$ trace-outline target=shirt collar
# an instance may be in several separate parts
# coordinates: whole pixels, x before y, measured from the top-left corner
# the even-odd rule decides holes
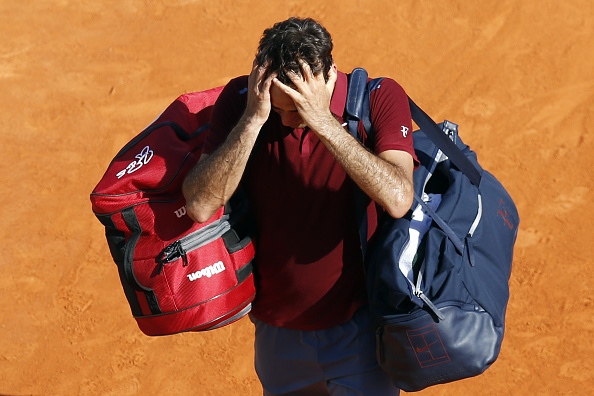
[[[348,79],[346,74],[337,70],[337,79],[331,101],[330,105],[330,109],[333,114],[337,116],[342,118],[343,116],[346,104],[346,99],[348,87]]]

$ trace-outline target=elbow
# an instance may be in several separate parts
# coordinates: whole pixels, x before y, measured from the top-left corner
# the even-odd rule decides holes
[[[208,221],[216,213],[219,208],[212,208],[207,205],[202,204],[196,194],[192,194],[188,185],[185,182],[182,188],[182,192],[186,201],[186,213],[194,222],[199,223],[204,223]]]
[[[392,217],[396,219],[401,218],[410,210],[414,201],[414,194],[411,188],[410,192],[405,193],[401,194],[397,194],[397,198],[385,205],[384,208],[388,214]]]
[[[202,205],[186,203],[187,214],[194,222],[199,223],[204,223],[211,219],[216,212],[216,210],[205,209]]]
[[[199,223],[204,223],[211,219],[214,214],[215,214],[220,207],[212,208],[202,204],[195,199],[189,199],[185,195],[186,201],[186,213],[194,222]]]

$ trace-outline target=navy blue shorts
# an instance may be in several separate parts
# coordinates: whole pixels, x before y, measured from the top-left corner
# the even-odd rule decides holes
[[[255,347],[255,368],[264,390],[264,395],[337,395],[394,396],[399,395],[399,389],[394,386],[387,375],[378,365],[375,350],[375,330],[371,324],[367,307],[363,307],[357,311],[351,320],[345,324],[328,329],[316,331],[303,331],[276,327],[264,323],[249,315],[256,328]]]

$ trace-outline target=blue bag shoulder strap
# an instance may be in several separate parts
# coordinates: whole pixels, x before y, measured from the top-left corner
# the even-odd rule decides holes
[[[349,76],[347,96],[344,118],[347,124],[348,132],[360,142],[364,141],[358,131],[359,122],[362,122],[368,138],[367,142],[373,142],[372,129],[369,112],[369,108],[368,75],[365,69],[359,68],[355,68]],[[356,209],[356,216],[363,259],[366,255],[367,245],[368,226],[367,217],[367,209],[369,202],[369,198],[356,184],[354,187],[354,197]]]
[[[358,131],[358,123],[362,122],[368,139],[372,143],[374,138],[370,116],[370,92],[379,86],[383,78],[372,79],[368,84],[368,75],[366,70],[362,68],[355,68],[351,73],[349,78],[348,87],[347,99],[345,107],[345,115],[349,131],[352,135],[360,141],[363,140]],[[368,146],[372,146],[373,144],[368,144]]]

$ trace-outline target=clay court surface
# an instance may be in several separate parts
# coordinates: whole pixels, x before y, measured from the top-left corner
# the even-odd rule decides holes
[[[482,165],[500,179],[516,201],[522,219],[515,252],[505,338],[499,360],[481,376],[421,391],[419,395],[583,395],[594,390],[594,243],[592,206],[594,146],[594,3],[590,0],[471,1],[359,0],[300,1],[70,0],[4,1],[0,4],[0,241],[0,395],[257,395],[262,393],[252,365],[253,327],[247,318],[217,331],[150,338],[139,332],[126,301],[100,225],[92,213],[88,196],[116,152],[179,95],[225,84],[232,77],[248,73],[262,29],[293,15],[315,17],[333,33],[336,63],[345,73],[358,65],[367,68],[372,76],[390,76],[400,82],[411,97],[438,120],[448,119],[461,125],[461,137],[477,152]]]

